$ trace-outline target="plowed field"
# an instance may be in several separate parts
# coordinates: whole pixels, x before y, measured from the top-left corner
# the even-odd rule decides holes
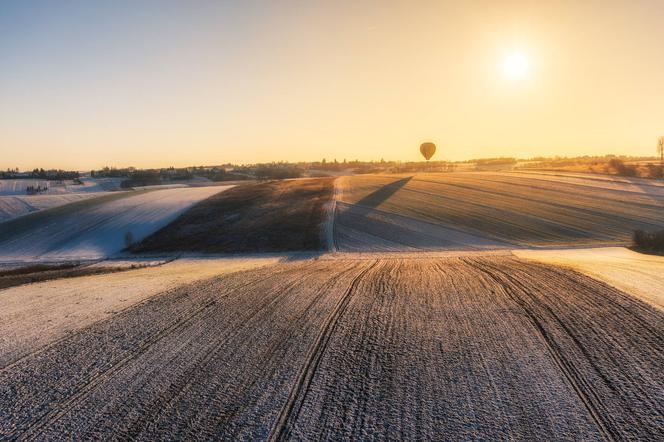
[[[470,172],[472,173],[418,174],[410,176],[376,175],[342,177],[336,183],[340,188],[334,229],[336,247],[341,250],[412,250],[469,249],[595,245],[623,245],[629,242],[635,229],[652,231],[664,228],[664,188],[652,180],[599,177],[580,174]]]
[[[80,439],[134,439],[149,440],[200,439],[332,439],[357,438],[428,439],[615,440],[622,439],[661,440],[664,434],[664,312],[577,272],[524,261],[510,256],[386,257],[378,254],[366,257],[351,255],[288,262],[206,279],[162,292],[41,346],[0,367],[0,438],[58,439],[66,435]]]

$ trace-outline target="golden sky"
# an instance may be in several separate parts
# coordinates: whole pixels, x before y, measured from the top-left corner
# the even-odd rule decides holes
[[[0,167],[98,168],[105,165],[150,167],[273,161],[368,159],[419,160],[419,143],[431,140],[440,148],[434,159],[458,160],[478,157],[601,154],[654,155],[657,136],[664,135],[664,1],[534,1],[526,2],[362,1],[170,2],[29,2],[0,2]]]

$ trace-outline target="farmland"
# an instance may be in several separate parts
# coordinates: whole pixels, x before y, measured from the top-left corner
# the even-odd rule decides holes
[[[224,190],[224,187],[194,187],[170,189],[137,191],[133,192],[113,192],[100,197],[88,199],[33,213],[0,224],[0,261],[58,260],[77,260],[102,258],[126,248],[126,237],[129,232],[132,238],[138,241],[174,220],[178,215],[195,203]]]
[[[39,194],[48,195],[60,195],[84,193],[96,193],[116,190],[120,189],[121,178],[82,178],[78,184],[70,180],[57,181],[41,179],[0,179],[0,196],[15,195],[26,195],[26,190],[29,186],[45,189]]]
[[[567,267],[608,283],[617,288],[633,295],[659,308],[664,310],[664,257],[640,254],[625,248],[593,248],[591,249],[544,250],[518,250],[514,252],[516,256],[541,263]]]
[[[321,227],[325,220],[326,206],[333,197],[333,179],[327,178],[289,181],[273,181],[239,186],[201,202],[184,213],[174,222],[148,237],[131,249],[135,252],[162,253],[173,252],[270,252],[320,250],[324,248],[324,239],[321,233]]]
[[[485,172],[383,176],[375,175],[249,183],[230,188],[176,188],[119,192],[35,213],[0,225],[0,262],[6,256],[85,257],[82,244],[147,224],[130,253],[116,254],[123,236],[115,234],[112,247],[97,243],[109,260],[81,267],[17,269],[4,272],[14,286],[0,290],[0,439],[97,439],[172,440],[350,440],[355,439],[448,440],[661,440],[664,436],[664,308],[662,298],[664,258],[639,254],[620,247],[561,249],[561,245],[599,246],[625,244],[633,228],[660,227],[664,189],[655,182],[574,174]],[[85,268],[101,274],[59,276]]]
[[[341,250],[374,249],[445,249],[503,247],[606,245],[622,245],[628,242],[635,229],[651,230],[663,228],[662,206],[664,202],[664,187],[645,180],[588,176],[581,174],[560,174],[482,172],[478,173],[422,174],[400,177],[375,175],[340,178],[341,196],[335,228],[337,245]]]
[[[0,179],[0,222],[38,211],[55,207],[82,200],[101,196],[110,191],[114,191],[120,189],[120,179],[104,178],[92,179],[86,178],[81,180],[81,184],[76,184],[72,181],[55,181],[31,179]],[[34,195],[26,194],[29,186],[45,189]]]
[[[663,417],[664,323],[661,312],[613,288],[573,272],[525,262],[508,256],[472,256],[413,258],[354,258],[350,256],[269,265],[193,282],[162,293],[90,323],[72,334],[55,334],[52,341],[8,359],[5,345],[0,380],[0,434],[4,437],[55,438],[66,432],[81,438],[129,438],[148,439],[205,438],[314,439],[335,437],[432,438],[446,434],[461,439],[552,439],[637,438],[655,440],[664,436]]]
[[[203,280],[226,273],[258,267],[279,262],[281,257],[249,257],[240,259],[184,259],[154,267],[150,266],[119,273],[110,273],[20,286],[2,291],[0,298],[0,353],[0,366],[4,367],[50,343],[123,310],[127,309],[156,295],[199,280]],[[110,261],[113,270],[118,268],[119,263]],[[87,266],[97,268],[106,266]]]

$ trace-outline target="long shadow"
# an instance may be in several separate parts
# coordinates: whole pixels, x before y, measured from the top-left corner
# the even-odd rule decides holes
[[[391,197],[395,193],[409,182],[414,177],[410,176],[383,186],[379,189],[369,194],[354,204],[370,208],[375,208]]]

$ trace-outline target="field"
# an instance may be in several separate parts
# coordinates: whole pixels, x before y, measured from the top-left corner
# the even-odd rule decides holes
[[[664,310],[664,257],[640,254],[625,248],[592,248],[594,249],[556,250],[519,250],[514,252],[516,256],[526,259],[547,264],[567,267],[608,283],[617,288],[633,295],[659,308]]]
[[[26,195],[28,186],[45,188],[43,189],[47,189],[39,194],[44,195],[60,195],[92,192],[96,193],[116,190],[120,189],[121,178],[81,178],[81,185],[69,180],[59,181],[35,179],[0,179],[0,196],[15,195]]]
[[[129,308],[154,296],[198,280],[203,280],[226,273],[258,267],[279,262],[281,257],[248,257],[240,259],[183,259],[154,267],[150,266],[119,273],[110,273],[94,276],[87,276],[15,287],[2,291],[0,298],[0,367],[6,367],[27,354],[37,351],[49,343],[57,341],[67,335]],[[92,265],[99,270],[117,269],[122,262],[110,261],[104,266]]]
[[[268,252],[320,250],[325,246],[321,229],[326,213],[326,206],[333,196],[333,180],[329,178],[279,181],[242,185],[201,202],[183,214],[174,222],[144,240],[131,249],[135,252],[159,253],[178,252]]]
[[[0,262],[13,247],[24,254],[47,243],[55,252],[40,257],[64,256],[80,238],[103,238],[109,225],[119,232],[153,218],[162,223],[133,248],[133,252],[88,266],[104,274],[63,278],[0,289],[0,440],[108,439],[155,440],[664,440],[664,257],[642,255],[623,248],[634,228],[652,229],[664,224],[664,188],[655,182],[574,174],[486,172],[326,178],[242,184],[215,195],[204,187],[120,192],[32,214],[0,225]],[[13,267],[1,275],[30,272]],[[69,236],[65,226],[77,227]]]
[[[70,203],[103,195],[107,192],[120,189],[120,179],[106,178],[97,179],[83,178],[81,184],[76,184],[71,181],[53,181],[29,179],[0,179],[0,223],[4,221],[37,211],[56,207]],[[27,195],[27,186],[40,187],[48,189],[35,195]]]
[[[337,185],[341,187],[341,202],[337,204],[337,219],[335,227],[337,247],[342,250],[387,250],[509,248],[540,246],[621,245],[628,243],[635,229],[652,230],[664,228],[662,209],[664,202],[664,188],[647,180],[588,176],[581,174],[559,174],[482,172],[477,173],[421,174],[400,177],[373,175],[341,178]]]
[[[125,236],[129,233],[134,240],[138,241],[174,220],[177,216],[197,202],[224,190],[226,188],[214,186],[126,192],[113,192],[100,197],[80,201],[26,215],[0,224],[0,261],[61,260],[76,260],[99,259],[118,252],[127,246]]]
[[[3,437],[56,438],[64,432],[86,438],[176,439],[180,438],[277,439],[361,438],[370,435],[377,438],[429,439],[446,434],[459,439],[566,439],[637,438],[653,440],[664,438],[664,377],[664,323],[660,312],[615,289],[573,272],[529,263],[507,256],[465,256],[417,259],[339,258],[293,261],[186,284],[110,314],[70,333],[54,333],[51,341],[18,350],[4,344],[0,374],[0,433]]]

